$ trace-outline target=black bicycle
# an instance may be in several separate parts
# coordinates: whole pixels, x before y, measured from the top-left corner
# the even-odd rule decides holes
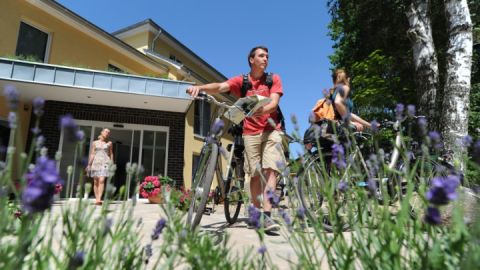
[[[222,161],[222,155],[220,154],[221,144],[221,139],[224,129],[223,125],[219,125],[221,116],[230,109],[234,109],[243,110],[243,109],[218,101],[212,96],[201,92],[197,98],[216,105],[216,110],[213,115],[214,117],[212,128],[209,133],[205,138],[201,152],[199,162],[194,174],[192,187],[193,194],[187,217],[187,224],[193,229],[200,223],[208,198],[214,177],[216,174],[220,190],[220,194],[224,204],[224,211],[227,222],[231,224],[235,223],[238,217],[242,203],[244,202],[244,183],[245,174],[243,168],[244,162],[243,151],[244,149],[242,135],[242,129],[239,125],[233,124],[227,129],[228,133],[232,136],[233,140],[226,148],[225,158],[227,162],[225,171],[223,170]]]
[[[331,177],[331,163],[332,153],[323,149],[316,143],[307,144],[307,152],[304,165],[298,173],[297,197],[308,218],[321,221],[326,231],[333,231],[335,223],[344,230],[348,229],[350,225],[356,222],[360,211],[355,211],[356,203],[355,198],[358,194],[353,192],[349,193],[341,192],[341,188],[364,188],[369,189],[369,194],[381,204],[390,204],[401,201],[405,196],[407,192],[408,183],[405,177],[406,164],[403,162],[402,151],[408,149],[410,156],[410,164],[421,164],[413,177],[414,182],[414,191],[418,191],[420,183],[428,184],[428,179],[433,175],[445,175],[456,173],[453,167],[445,157],[437,158],[430,158],[421,163],[422,155],[415,155],[415,144],[406,146],[404,142],[401,124],[404,119],[393,122],[387,121],[381,124],[385,128],[392,129],[395,133],[394,146],[389,156],[389,161],[387,165],[387,171],[391,173],[382,178],[370,177],[367,163],[364,157],[366,153],[372,153],[372,149],[367,149],[366,142],[370,141],[371,134],[359,132],[352,132],[349,137],[353,142],[354,148],[346,157],[347,164],[339,177]],[[335,211],[328,211],[325,206],[326,194],[332,196],[329,201],[335,205],[330,205]],[[409,201],[412,217],[417,216],[415,206],[420,204],[414,201]],[[417,195],[409,200],[421,200]],[[437,171],[439,167],[445,170]],[[337,182],[333,183],[334,178]]]

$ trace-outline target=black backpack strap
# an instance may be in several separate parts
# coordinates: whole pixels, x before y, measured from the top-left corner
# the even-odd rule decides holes
[[[248,74],[243,74],[243,77],[241,91],[241,96],[242,98],[246,96],[247,91],[252,88],[252,85],[249,79],[249,78]]]
[[[283,114],[281,110],[279,104],[277,107],[277,115],[278,115],[281,126],[282,131],[284,132],[286,131],[285,124],[285,119]],[[266,80],[265,82],[270,90],[273,84],[273,73],[269,72],[270,73],[266,73]]]
[[[270,72],[266,74],[266,82],[265,80],[267,87],[268,85],[268,87],[270,90],[273,84],[273,73],[270,73]]]

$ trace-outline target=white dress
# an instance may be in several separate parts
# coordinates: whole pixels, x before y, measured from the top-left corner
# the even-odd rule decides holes
[[[103,143],[99,141],[95,141],[93,150],[94,152],[94,157],[90,168],[89,177],[109,177],[109,168],[111,161],[109,155],[110,151],[111,143]]]

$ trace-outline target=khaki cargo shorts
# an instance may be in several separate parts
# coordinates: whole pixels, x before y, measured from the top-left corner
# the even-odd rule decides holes
[[[272,169],[280,174],[282,168],[278,168],[280,164],[286,164],[282,142],[283,138],[283,132],[275,130],[273,131],[268,131],[260,134],[252,135],[243,135],[245,150],[245,161],[244,168],[245,172],[251,176],[254,176],[258,174],[257,167],[263,169]]]

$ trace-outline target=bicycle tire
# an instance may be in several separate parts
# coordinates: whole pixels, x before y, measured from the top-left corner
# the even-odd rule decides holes
[[[324,187],[325,183],[321,171],[321,160],[319,156],[309,159],[304,169],[300,169],[298,174],[297,195],[299,201],[304,210],[307,217],[311,222],[316,223],[320,221],[322,222],[322,227],[329,232],[333,232],[339,225],[342,231],[350,229],[350,224],[356,222],[357,216],[349,216],[345,221],[338,224],[339,220],[336,220],[337,224],[333,224],[325,208],[321,208],[324,203],[324,197],[318,188]]]
[[[227,181],[225,181],[225,190],[226,194],[224,202],[224,209],[225,217],[228,223],[233,224],[237,221],[238,217],[243,201],[244,179],[242,179],[243,164],[241,160],[236,162],[232,162],[232,166]]]
[[[187,219],[187,224],[192,230],[196,228],[200,222],[205,209],[213,179],[216,168],[217,159],[218,155],[218,146],[214,143],[209,146],[204,146],[200,159],[198,168],[193,179],[198,179],[198,181],[192,189],[193,193],[188,212]],[[212,147],[208,153],[206,147]]]

